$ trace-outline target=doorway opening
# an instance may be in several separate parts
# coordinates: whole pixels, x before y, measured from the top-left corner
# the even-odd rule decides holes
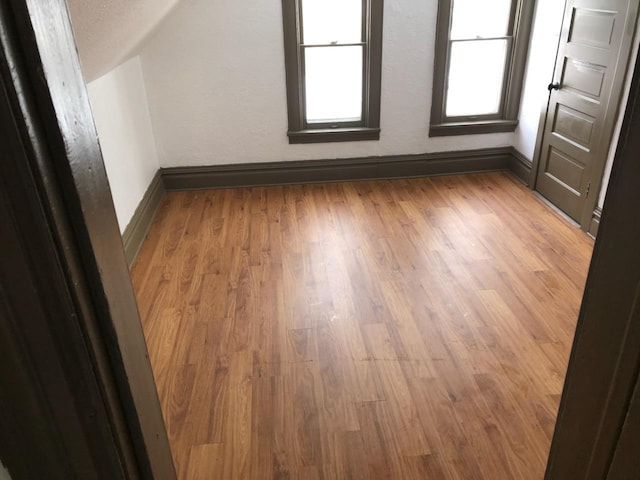
[[[628,221],[628,210],[640,208],[640,136],[640,72],[636,69],[600,232],[576,331],[575,322],[592,244],[589,238],[554,214],[505,169],[511,161],[511,147],[373,162],[385,173],[422,162],[438,166],[489,164],[503,170],[462,175],[327,183],[200,189],[212,176],[269,175],[278,167],[174,169],[157,173],[143,204],[163,203],[133,269],[146,332],[142,328],[89,102],[64,1],[0,1],[0,114],[3,131],[0,189],[4,256],[0,256],[2,328],[0,355],[5,432],[1,442],[2,463],[14,477],[50,477],[175,478],[172,452],[184,478],[300,477],[304,478],[378,476],[397,478],[523,478],[542,475],[554,423],[555,431],[547,478],[636,478],[639,344],[640,224]],[[183,10],[158,31],[177,27],[178,40],[217,31],[201,9],[225,7],[216,27],[239,29],[244,23],[228,21],[231,13],[267,19],[268,10],[199,0],[179,3]],[[117,103],[103,103],[123,137],[153,114],[143,100],[150,62],[139,57],[93,92],[122,86],[140,115],[122,129]],[[218,102],[251,96],[246,81],[267,85],[263,76],[240,78],[232,70],[219,69],[227,82]],[[410,37],[430,29],[416,28],[415,16],[389,8],[387,18]],[[171,122],[155,123],[163,134],[184,127],[175,113],[185,102],[170,105]],[[157,59],[185,60],[184,49],[172,56],[172,42],[161,42]],[[573,332],[576,336],[557,421],[556,410]],[[238,155],[250,149],[252,137],[241,131],[246,143],[232,142]],[[158,154],[148,141],[159,133],[148,128],[142,154]],[[198,123],[188,116],[190,139],[197,140]],[[342,169],[363,168],[360,160],[343,162]],[[153,379],[144,333],[149,342],[157,383]],[[166,101],[151,84],[149,99]],[[190,63],[163,73],[183,75]],[[161,76],[168,97],[177,88]],[[297,162],[327,169],[330,162]],[[194,92],[179,88],[181,101]],[[212,97],[196,95],[199,107]],[[596,29],[607,12],[597,11]],[[271,44],[260,40],[248,52]],[[177,190],[164,195],[164,184]],[[250,55],[253,67],[261,55]],[[188,30],[180,22],[191,17]]]
[[[256,468],[319,477],[330,471],[346,474],[369,461],[363,451],[377,451],[387,464],[365,467],[407,476],[446,475],[455,463],[496,478],[540,473],[544,467],[575,323],[548,324],[543,318],[576,318],[592,244],[543,212],[526,191],[503,173],[481,176],[320,187],[282,187],[171,193],[166,199],[133,273],[166,421],[180,475],[189,477],[215,472],[239,478]],[[587,142],[588,113],[563,104],[555,109],[555,132],[576,143]],[[473,458],[471,451],[486,448],[491,440],[514,440],[528,421],[539,430],[526,431],[524,442],[501,448],[496,469]],[[480,293],[466,300],[461,289],[439,285],[436,279],[417,281],[405,272],[435,271],[459,287],[470,286]],[[577,173],[548,159],[547,173],[564,172],[567,186]],[[602,31],[605,14],[573,16]],[[142,78],[142,61],[135,58],[129,66],[132,77]],[[522,215],[539,214],[526,222],[503,209],[509,203]],[[491,262],[486,243],[509,257]],[[576,60],[568,72],[586,74],[585,60]],[[451,421],[430,432],[423,426],[443,417]],[[337,234],[349,236],[358,249],[334,241]],[[517,407],[528,399],[532,389],[543,393],[523,409]],[[478,442],[464,433],[465,428],[488,435]],[[519,324],[499,322],[522,314],[527,320]],[[415,320],[422,317],[446,319],[441,325]],[[382,233],[372,239],[367,236],[376,221]],[[465,421],[473,416],[492,419],[486,423]],[[518,354],[530,359],[532,364],[517,363]],[[494,368],[510,373],[504,377],[493,376]],[[370,424],[379,425],[381,431],[365,431]],[[512,242],[498,249],[498,238]],[[425,338],[442,339],[427,347]],[[543,365],[544,376],[530,366]],[[489,239],[484,229],[498,231]],[[512,341],[521,334],[527,342]]]

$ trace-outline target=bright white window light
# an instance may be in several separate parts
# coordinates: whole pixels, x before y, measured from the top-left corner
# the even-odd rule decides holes
[[[447,82],[446,105],[446,117],[462,117],[492,115],[500,113],[507,56],[510,42],[508,29],[512,6],[512,0],[453,0],[452,25],[451,24],[449,67]]]
[[[333,42],[344,43],[357,43],[362,41],[362,0],[301,0],[302,11],[303,43],[307,45],[312,44],[329,44]]]
[[[512,0],[453,0],[453,13],[451,31],[451,40],[462,39],[487,38],[501,37],[507,35],[507,31],[511,12]]]
[[[507,40],[485,40],[483,41],[467,41],[453,42],[451,46],[446,111],[447,117],[484,115],[497,114],[500,110],[507,51]]]
[[[318,47],[306,49],[306,68],[305,73],[307,122],[312,123],[360,121],[362,116],[363,56],[361,46],[347,46],[343,47]]]
[[[363,100],[363,62],[364,56],[363,35],[362,0],[301,0],[303,34],[306,122],[310,124],[326,123],[357,122],[362,120]]]

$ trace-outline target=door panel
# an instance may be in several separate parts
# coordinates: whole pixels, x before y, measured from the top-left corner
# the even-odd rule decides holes
[[[573,92],[577,95],[581,95],[594,101],[599,105],[606,72],[606,67],[592,63],[591,64],[574,59],[567,58],[563,69],[562,84],[565,88]]]
[[[554,77],[560,88],[551,92],[543,136],[536,186],[537,190],[576,221],[581,222],[585,212],[588,195],[597,193],[591,186],[594,182],[594,175],[602,175],[617,108],[621,82],[617,76],[624,76],[625,66],[629,52],[629,45],[624,40],[629,33],[626,29],[627,22],[635,19],[638,0],[568,0]]]
[[[574,11],[574,23],[568,40],[573,43],[598,47],[609,47],[613,39],[616,20],[616,12],[608,11],[600,11],[583,8],[576,8]]]
[[[573,161],[570,157],[565,155],[561,152],[556,150],[551,147],[549,154],[549,162],[548,171],[557,179],[564,178],[563,186],[576,192],[581,185],[584,172],[583,166]]]
[[[576,143],[584,149],[588,151],[590,147],[596,118],[592,116],[574,109],[565,105],[558,104],[557,112],[555,118],[554,132],[568,141],[572,141]]]

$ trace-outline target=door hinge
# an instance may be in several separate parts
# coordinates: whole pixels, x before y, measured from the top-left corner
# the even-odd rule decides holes
[[[587,186],[585,198],[588,198],[589,196],[591,186],[591,182],[589,182]]]

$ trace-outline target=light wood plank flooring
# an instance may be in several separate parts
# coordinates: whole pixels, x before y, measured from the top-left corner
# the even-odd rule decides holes
[[[593,242],[504,172],[439,178],[171,193],[167,196],[132,272],[152,363],[177,468],[181,479],[542,479]]]

